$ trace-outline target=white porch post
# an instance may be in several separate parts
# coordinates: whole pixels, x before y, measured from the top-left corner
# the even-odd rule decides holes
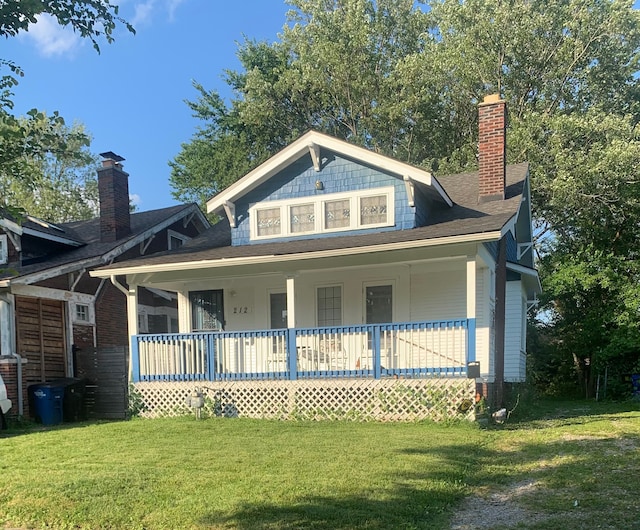
[[[287,300],[287,328],[296,328],[295,298],[295,276],[288,276],[286,280]]]
[[[139,378],[140,366],[139,359],[138,342],[133,337],[138,334],[138,286],[134,284],[129,284],[127,295],[127,305],[128,325],[130,344],[129,381],[137,382]]]
[[[191,318],[189,296],[188,292],[177,291],[178,313],[178,329],[180,333],[187,333],[191,332]]]
[[[476,292],[477,288],[477,273],[476,256],[467,256],[466,273],[466,314],[468,322],[467,358],[467,362],[476,361],[476,312],[477,296]]]

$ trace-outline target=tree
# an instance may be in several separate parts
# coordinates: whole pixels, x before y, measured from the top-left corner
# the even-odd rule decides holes
[[[27,171],[37,160],[41,164],[56,159],[61,163],[74,165],[86,163],[86,154],[83,150],[90,140],[82,128],[65,128],[63,118],[56,113],[46,115],[34,109],[27,113],[26,117],[19,119],[11,114],[13,89],[19,83],[17,78],[24,75],[22,69],[9,59],[0,58],[0,67],[10,70],[0,78],[0,176],[5,183],[15,180],[13,188],[34,189],[33,172]],[[36,23],[39,15],[51,15],[63,26],[68,26],[92,42],[95,49],[99,52],[99,40],[104,39],[110,44],[114,39],[113,33],[118,24],[124,25],[129,31],[135,32],[130,24],[118,16],[118,6],[111,4],[109,0],[4,0],[0,6],[0,35],[8,38],[28,29],[29,25]],[[6,202],[9,196],[0,197],[0,206],[14,208]],[[48,180],[47,185],[53,184],[56,180]]]
[[[5,202],[30,214],[52,222],[63,222],[92,218],[98,214],[98,191],[95,170],[98,163],[97,158],[89,152],[84,140],[87,136],[83,126],[79,124],[68,127],[62,123],[57,123],[51,134],[66,143],[65,151],[56,155],[45,153],[19,158],[13,173],[0,173],[0,194]],[[31,127],[39,123],[44,130],[49,130],[50,123],[46,114],[39,118],[22,119],[18,120],[25,127]]]

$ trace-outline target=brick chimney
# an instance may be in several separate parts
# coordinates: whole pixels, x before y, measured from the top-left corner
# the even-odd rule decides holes
[[[485,97],[483,102],[479,106],[479,139],[478,143],[479,153],[479,203],[496,200],[503,200],[505,196],[506,141],[507,114],[505,101],[500,98],[499,94],[493,94]]]
[[[130,234],[130,215],[129,202],[128,173],[124,172],[121,163],[124,159],[112,152],[106,152],[99,155],[103,157],[102,167],[98,169],[98,183],[100,207],[100,238],[102,242],[114,242]]]

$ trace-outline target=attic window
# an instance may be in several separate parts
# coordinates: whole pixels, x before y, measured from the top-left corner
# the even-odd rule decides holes
[[[7,235],[0,235],[0,264],[4,264],[7,263],[8,259],[8,248]]]
[[[260,209],[256,210],[257,222],[257,237],[269,237],[281,234],[280,233],[281,221],[281,213],[280,208],[267,208],[265,209]]]
[[[180,233],[176,232],[172,230],[167,230],[168,244],[168,249],[173,250],[182,247],[184,243],[190,240],[190,237],[184,235]]]
[[[251,221],[251,239],[264,239],[308,234],[336,232],[378,227],[394,226],[394,187],[386,187],[372,190],[351,191],[347,193],[330,194],[265,203],[260,203],[250,208],[249,214]]]

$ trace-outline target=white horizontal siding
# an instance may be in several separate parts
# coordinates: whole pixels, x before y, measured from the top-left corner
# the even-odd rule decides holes
[[[466,318],[466,274],[464,270],[455,270],[451,271],[420,271],[411,275],[411,320],[445,320]]]
[[[523,325],[523,320],[526,316],[523,310],[523,291],[521,281],[508,281],[506,286],[505,329],[505,381],[510,382],[524,382],[526,375],[525,353],[522,347],[524,343],[522,335]]]

